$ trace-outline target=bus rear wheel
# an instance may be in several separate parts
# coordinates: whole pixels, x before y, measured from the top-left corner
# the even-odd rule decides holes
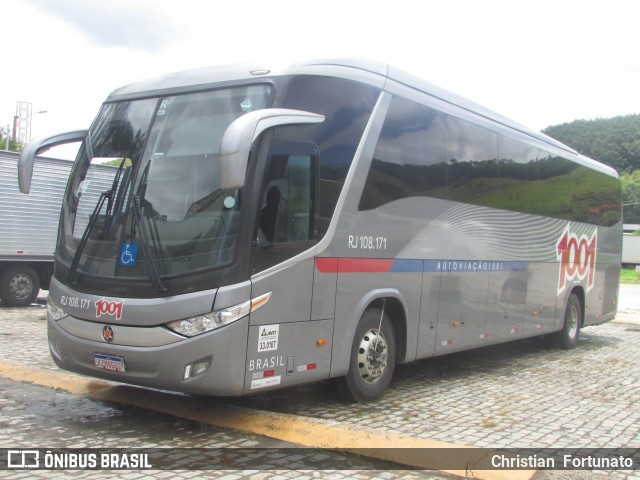
[[[380,398],[388,386],[394,372],[396,361],[396,342],[393,324],[387,315],[380,310],[375,308],[366,310],[360,320],[354,338],[350,358],[349,370],[343,380],[344,390],[348,397],[357,402],[362,403],[374,401]]]
[[[571,293],[567,302],[564,318],[563,328],[554,334],[553,340],[558,347],[565,349],[575,349],[578,343],[580,328],[582,320],[582,310],[579,298],[575,293]]]

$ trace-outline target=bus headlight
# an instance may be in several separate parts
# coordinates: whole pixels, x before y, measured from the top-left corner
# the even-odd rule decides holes
[[[208,314],[200,315],[191,318],[173,321],[164,325],[169,329],[181,335],[188,337],[193,337],[205,333],[234,322],[244,317],[266,304],[272,293],[268,293],[234,306],[215,311]]]
[[[47,301],[47,311],[49,315],[53,320],[57,321],[69,315],[68,313],[56,304],[53,300],[51,296],[48,296]]]
[[[211,312],[210,314],[200,315],[191,318],[174,321],[166,324],[169,329],[184,336],[191,337],[202,334],[231,323],[244,317],[250,312],[251,300],[241,304],[218,311]]]

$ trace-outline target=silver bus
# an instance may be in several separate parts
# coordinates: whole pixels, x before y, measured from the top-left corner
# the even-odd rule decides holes
[[[566,349],[576,347],[581,327],[609,321],[616,313],[622,235],[620,183],[616,172],[556,141],[471,102],[385,64],[364,61],[322,60],[279,67],[259,65],[204,68],[139,82],[117,89],[106,99],[90,129],[32,141],[18,164],[21,190],[28,194],[33,156],[64,142],[82,141],[64,196],[48,308],[48,336],[51,355],[60,368],[109,380],[181,392],[221,396],[243,395],[335,377],[355,401],[377,400],[389,384],[396,364],[544,334]],[[96,181],[91,164],[114,165],[111,185],[97,197],[86,193]]]

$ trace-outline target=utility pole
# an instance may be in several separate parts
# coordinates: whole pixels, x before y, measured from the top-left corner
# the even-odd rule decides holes
[[[9,146],[10,132],[9,125],[8,123],[6,127],[5,144],[5,151],[9,151]]]
[[[12,135],[12,137],[14,144],[17,140],[16,136],[17,126],[19,117],[20,116],[16,115],[14,117]]]

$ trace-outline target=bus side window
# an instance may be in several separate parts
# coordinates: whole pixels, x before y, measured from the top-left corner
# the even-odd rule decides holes
[[[283,142],[274,140],[268,159],[257,215],[256,245],[261,252],[256,252],[252,255],[254,268],[267,268],[309,248],[316,239],[317,226],[316,203],[318,173],[317,175],[318,164],[317,147],[311,143]],[[266,261],[269,265],[262,263]]]
[[[272,244],[285,243],[308,240],[312,238],[312,160],[311,156],[293,155],[273,155],[271,161],[267,186],[263,199],[260,216],[259,227],[267,242]]]
[[[422,197],[447,198],[444,114],[423,105],[395,96],[390,105],[374,154],[359,204],[359,211],[372,210],[394,201],[414,197]]]
[[[280,207],[280,203],[282,196],[278,187],[274,185],[269,187],[266,196],[265,205],[261,210],[259,226],[260,234],[264,237],[265,242],[272,243],[274,242],[275,227]]]

